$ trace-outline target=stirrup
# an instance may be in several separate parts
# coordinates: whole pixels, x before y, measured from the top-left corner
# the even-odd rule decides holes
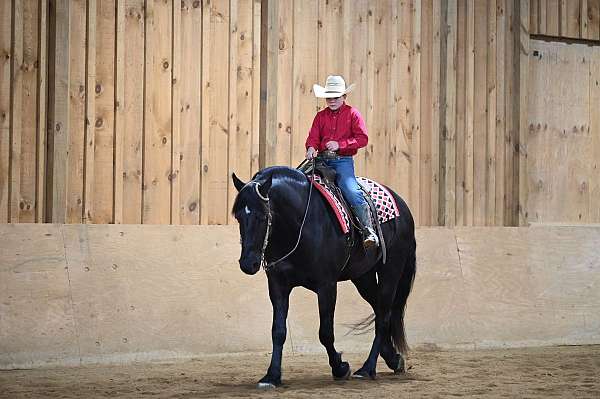
[[[379,240],[377,236],[374,232],[370,231],[368,231],[368,235],[365,236],[363,240],[363,244],[366,250],[367,249],[373,247],[378,247],[379,245]]]

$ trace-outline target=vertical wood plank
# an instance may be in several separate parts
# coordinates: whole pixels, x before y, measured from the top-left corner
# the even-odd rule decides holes
[[[475,36],[475,5],[473,0],[467,0],[467,40],[466,83],[466,112],[465,121],[466,125],[465,148],[465,208],[464,212],[465,218],[465,225],[470,226],[474,225],[474,139],[475,97]]]
[[[123,176],[124,172],[125,136],[126,136],[125,125],[125,61],[126,21],[126,8],[124,0],[116,0],[115,23],[115,60],[114,71],[115,75],[114,100],[114,179],[113,187],[114,192],[113,199],[113,223],[122,225],[124,217],[123,213],[124,203]]]
[[[387,176],[389,153],[387,146],[388,140],[388,119],[387,115],[388,97],[385,93],[389,93],[390,78],[389,72],[388,45],[386,38],[388,31],[388,27],[390,20],[387,14],[389,1],[377,2],[373,9],[374,22],[374,73],[373,88],[375,93],[379,93],[373,99],[373,116],[369,132],[369,142],[367,150],[369,154],[368,162],[369,176],[380,181],[387,183]]]
[[[245,181],[252,176],[252,161],[253,153],[252,144],[253,100],[254,96],[253,87],[253,1],[249,0],[238,0],[237,15],[237,31],[232,37],[231,46],[236,48],[236,54],[234,66],[234,76],[236,89],[234,93],[235,123],[232,127],[236,138],[237,153],[235,154],[236,164],[232,167]],[[230,189],[233,195],[238,193],[232,185]]]
[[[67,181],[68,182],[66,223],[81,223],[83,214],[84,179],[85,127],[85,117],[86,95],[85,87],[86,81],[86,60],[85,56],[86,50],[86,0],[78,0],[71,3],[70,16],[70,59],[69,90],[70,124],[71,134],[69,140],[68,174]]]
[[[94,219],[95,205],[94,207],[95,167],[95,152],[96,140],[95,136],[96,122],[96,35],[97,7],[96,0],[87,0],[87,25],[86,76],[87,74],[86,87],[85,150],[84,155],[85,162],[84,183],[84,201],[83,208],[84,216],[83,218],[85,223],[92,223]]]
[[[181,17],[183,2],[173,2],[171,9],[172,36],[171,45],[171,58],[172,62],[171,81],[171,113],[170,111],[171,123],[172,140],[171,147],[171,170],[168,176],[170,183],[171,196],[170,201],[170,224],[181,224],[180,212],[181,196],[181,181],[180,177],[181,167],[181,150],[182,146],[181,137],[181,115],[180,111],[181,105],[181,71],[182,67],[181,62],[182,57],[181,50]]]
[[[209,208],[209,176],[210,130],[210,67],[211,57],[209,47],[211,42],[210,23],[211,14],[210,7],[210,1],[202,0],[202,33],[201,40],[202,44],[201,59],[201,83],[202,87],[201,94],[201,155],[200,192],[200,220],[201,224],[208,224]]]
[[[443,128],[442,132],[443,146],[443,185],[440,181],[440,200],[444,201],[441,221],[444,226],[453,227],[456,223],[456,125],[457,117],[456,113],[457,85],[457,46],[458,2],[454,0],[449,0],[444,11],[446,28],[445,35],[445,52],[441,53],[446,56],[442,64],[442,72],[445,67],[445,81],[443,80],[444,99]]]
[[[544,35],[548,34],[547,33],[547,23],[548,19],[547,10],[547,0],[538,0],[539,4],[539,28],[538,33]]]
[[[293,59],[293,51],[292,46],[294,38],[293,25],[293,10],[291,1],[283,1],[279,3],[278,11],[278,53],[277,57],[273,62],[278,62],[277,71],[278,69],[277,79],[279,80],[277,86],[277,120],[274,161],[276,165],[282,165],[291,166],[292,134],[292,117],[291,113],[292,109]],[[308,114],[306,117],[311,118]]]
[[[10,197],[10,222],[15,223],[19,222],[20,212],[22,201],[21,171],[22,167],[21,161],[23,148],[22,142],[23,130],[23,116],[25,112],[23,108],[24,76],[23,62],[24,8],[23,2],[15,1],[13,5],[12,13],[13,25],[12,37],[11,80],[12,87],[10,95],[11,108],[10,143],[10,185],[9,189]]]
[[[11,55],[12,10],[12,5],[11,1],[0,2],[0,223],[5,223],[9,222],[9,206],[10,168],[9,164],[10,160],[10,127],[11,119],[10,108],[11,78],[12,74],[11,67]]]
[[[211,202],[209,209],[208,224],[226,224],[228,219],[227,188],[229,183],[227,150],[229,131],[228,126],[228,95],[224,95],[229,92],[228,80],[229,62],[228,51],[222,51],[229,46],[229,8],[226,1],[210,1],[210,31],[211,37],[209,50],[211,61],[209,65],[210,73],[209,89],[210,103],[210,119],[209,123],[210,135],[208,182],[209,197]]]
[[[558,36],[560,32],[560,0],[546,0],[546,14],[547,18],[546,27],[546,34],[550,36]]]
[[[55,45],[53,49],[54,63],[54,76],[52,92],[52,108],[50,109],[51,119],[49,135],[52,135],[52,168],[52,216],[51,221],[55,223],[66,223],[66,215],[67,176],[68,164],[68,146],[70,133],[69,98],[70,38],[69,29],[70,0],[56,0],[55,5]]]
[[[144,171],[144,205],[143,224],[170,224],[171,202],[171,186],[170,181],[172,169],[171,167],[172,139],[171,95],[173,62],[172,57],[172,4],[161,1],[146,0],[146,51],[145,128]]]
[[[200,220],[200,202],[201,148],[201,121],[202,109],[201,104],[202,82],[202,48],[198,43],[198,38],[202,38],[202,9],[199,3],[192,0],[186,0],[181,3],[181,68],[180,107],[175,111],[181,114],[180,119],[180,143],[177,151],[180,157],[179,170],[179,223],[184,224],[198,224]]]
[[[513,174],[514,166],[514,145],[515,125],[514,100],[516,95],[514,73],[515,75],[515,37],[518,27],[515,23],[514,1],[508,0],[506,3],[506,16],[507,22],[505,56],[505,77],[506,87],[505,106],[506,134],[504,138],[505,154],[505,213],[504,211],[505,219],[504,224],[510,226],[514,226],[514,203],[513,199],[514,193],[514,178]]]
[[[466,205],[466,129],[466,106],[467,56],[468,49],[467,42],[467,35],[468,31],[467,26],[467,0],[458,0],[457,5],[457,54],[456,117],[456,186],[455,224],[463,227],[466,223],[466,217],[465,213]]]
[[[397,176],[393,186],[397,191],[407,202],[411,202],[411,166],[412,162],[411,153],[411,114],[412,106],[410,102],[410,77],[411,22],[410,4],[401,1],[397,8],[398,18],[393,48],[396,53],[397,62],[394,66],[399,77],[396,82],[396,91],[393,98],[395,111],[394,116],[395,129],[392,131],[393,155],[390,167]]]
[[[389,66],[390,82],[387,95],[389,99],[387,114],[388,138],[385,149],[389,152],[388,172],[387,174],[386,183],[395,190],[400,193],[401,191],[404,172],[408,168],[401,166],[405,157],[401,150],[402,146],[400,141],[403,137],[402,131],[400,125],[400,105],[399,101],[400,93],[399,89],[400,73],[400,61],[398,45],[398,40],[400,32],[399,26],[401,21],[400,16],[399,4],[393,1],[390,5],[388,36]],[[360,41],[352,41],[358,45]]]
[[[505,81],[506,59],[506,28],[507,24],[506,13],[506,0],[497,0],[496,25],[496,47],[497,61],[496,76],[497,80],[496,93],[495,152],[496,160],[495,193],[495,225],[500,226],[504,225],[504,216],[505,178],[505,150],[504,139],[506,132],[505,106],[506,102],[506,85]]]
[[[432,224],[432,217],[431,213],[432,205],[432,151],[433,131],[435,127],[433,124],[433,113],[435,101],[433,94],[433,87],[434,75],[436,72],[433,68],[433,54],[435,50],[433,46],[434,38],[434,29],[433,0],[423,0],[421,3],[421,68],[420,72],[421,76],[419,91],[420,97],[420,112],[417,116],[420,120],[420,148],[416,148],[420,152],[419,181],[420,190],[419,197],[419,202],[421,206],[420,218],[420,225],[428,226]]]
[[[587,8],[586,12],[587,18],[587,38],[591,40],[600,40],[600,0],[587,0]]]
[[[261,95],[260,141],[259,146],[261,150],[259,156],[259,163],[261,168],[267,166],[276,164],[277,126],[277,101],[278,85],[279,81],[278,76],[278,64],[277,59],[279,52],[279,1],[266,1],[267,9],[263,9],[261,21]],[[315,50],[318,55],[318,46]]]
[[[412,141],[412,150],[411,155],[413,158],[412,168],[413,166],[412,177],[413,186],[411,190],[411,197],[413,213],[415,216],[415,224],[420,225],[422,212],[420,204],[420,198],[422,192],[419,179],[420,173],[421,155],[419,150],[421,147],[421,129],[419,117],[421,111],[419,90],[421,78],[420,74],[421,68],[421,54],[420,50],[422,45],[421,36],[421,17],[422,13],[420,1],[411,1],[411,15],[412,29],[410,58],[409,59],[410,69],[413,73],[410,76],[410,93],[413,110],[411,121]]]
[[[431,225],[440,225],[440,184],[440,133],[441,129],[440,108],[440,94],[441,55],[442,6],[440,2],[433,1],[433,32],[432,79],[432,94],[433,100],[431,105],[432,109],[431,153],[431,195]]]
[[[529,64],[529,32],[525,23],[528,19],[528,15],[527,0],[521,1],[520,18],[519,43],[519,119],[518,165],[519,169],[518,177],[519,181],[518,210],[518,225],[527,225],[527,204],[528,188],[527,153],[527,143],[528,125],[527,120],[528,86]]]
[[[567,26],[566,35],[563,36],[574,38],[581,38],[581,0],[568,0],[566,6],[566,10],[567,14],[566,18]]]
[[[319,30],[318,55],[319,65],[318,78],[319,84],[323,85],[328,75],[339,75],[343,73],[344,47],[344,43],[340,39],[340,35],[343,31],[343,15],[342,11],[343,5],[343,0],[319,0],[319,11],[318,22]],[[325,107],[325,103],[321,102],[322,107]]]
[[[596,111],[600,108],[600,47],[595,47],[590,49],[591,60],[589,84],[590,90],[590,104],[589,108],[590,112],[590,132],[592,139],[592,161],[590,167],[590,197],[589,201],[590,209],[590,221],[594,223],[600,223],[600,194],[600,113]]]
[[[579,13],[580,27],[580,35],[579,37],[584,39],[588,38],[588,0],[580,0],[580,9]]]
[[[144,9],[144,0],[126,0],[124,7],[124,39],[122,43],[124,61],[119,72],[122,76],[122,91],[118,91],[123,97],[119,101],[121,109],[120,114],[123,131],[121,145],[123,149],[122,154],[122,174],[116,174],[115,187],[121,186],[122,196],[121,212],[122,216],[121,222],[127,224],[142,224],[142,164],[144,120],[144,33],[145,26]]]
[[[114,223],[114,160],[115,138],[115,56],[116,53],[115,40],[116,5],[114,0],[97,1],[96,8],[96,81],[95,87],[96,97],[95,105],[94,154],[94,179],[93,192],[94,210],[91,221],[95,223]]]
[[[228,157],[227,174],[225,178],[227,183],[227,198],[226,221],[227,224],[231,223],[234,219],[229,211],[237,193],[237,191],[229,178],[236,169],[239,162],[238,157],[240,156],[238,148],[238,135],[236,127],[238,122],[237,107],[237,98],[238,84],[237,80],[238,54],[237,42],[238,24],[239,4],[237,0],[229,0],[229,37],[228,41],[229,45],[228,84],[228,107],[227,124],[228,136],[227,149]]]
[[[263,52],[261,48],[262,26],[262,14],[263,10],[261,6],[261,0],[253,0],[253,11],[252,56],[252,131],[251,129],[252,141],[251,171],[250,176],[258,171],[260,164],[260,125],[261,93],[260,78],[262,74],[261,54]]]
[[[354,8],[345,7],[346,21],[349,40],[353,44],[352,48],[346,48],[345,51],[349,58],[349,81],[356,83],[356,88],[352,94],[352,104],[358,108],[368,126],[370,122],[366,118],[366,114],[368,101],[367,94],[368,84],[366,67],[368,40],[367,14],[369,5],[367,0],[361,0],[356,2]],[[354,158],[355,162],[356,175],[365,175],[366,150],[361,149]],[[398,37],[397,33],[394,39],[394,46],[396,53],[396,62],[398,59],[397,49]],[[399,184],[394,182],[392,184],[395,189],[399,189]],[[402,179],[402,173],[396,173],[397,179]],[[398,134],[398,128],[396,128],[396,134]]]
[[[489,166],[487,160],[487,115],[486,111],[488,96],[487,76],[488,44],[488,14],[487,1],[475,1],[474,14],[474,69],[473,122],[473,224],[479,226],[486,225],[486,179],[488,175],[487,170]]]
[[[369,142],[364,151],[365,156],[364,165],[364,175],[368,176],[372,174],[372,144],[371,135],[375,128],[374,119],[374,93],[375,87],[374,83],[375,77],[375,40],[375,9],[374,5],[370,1],[367,5],[366,27],[367,31],[366,58],[366,79],[367,83],[366,92],[366,108],[362,112],[365,118],[366,123],[369,136]],[[405,50],[407,50],[406,57],[408,61],[408,43]],[[408,83],[407,85],[407,94],[408,92]],[[410,23],[407,24],[410,28]]]
[[[569,17],[568,10],[568,4],[574,1],[578,2],[578,0],[563,0],[559,0],[559,35],[563,37],[569,37],[568,24]]]
[[[540,33],[539,30],[539,0],[530,0],[530,14],[529,12],[530,17],[529,24],[532,34],[536,34]]]
[[[43,0],[39,0],[38,6],[39,8],[38,30],[39,34],[38,41],[38,50],[39,64],[37,80],[37,91],[38,95],[37,102],[37,171],[36,194],[36,222],[41,223],[45,222],[46,212],[45,204],[46,188],[46,157],[47,141],[46,137],[47,121],[46,117],[47,113],[47,87],[48,59],[47,55],[48,33],[48,2]],[[2,112],[2,108],[0,105],[0,135],[2,128],[1,116]],[[0,220],[2,220],[2,207],[0,198]],[[0,186],[2,179],[2,168],[0,165]],[[0,82],[0,94],[2,84]],[[2,51],[0,46],[0,57]],[[2,74],[0,71],[0,81]],[[0,153],[0,160],[2,156]]]
[[[312,90],[313,84],[317,82],[317,55],[315,51],[317,40],[317,26],[316,22],[318,13],[318,0],[309,0],[311,1],[294,2],[293,16],[293,57],[294,61],[293,80],[294,88],[292,92],[292,132],[293,136],[292,145],[292,156],[293,164],[297,164],[304,158],[305,150],[305,142],[313,120],[318,103]]]
[[[38,3],[34,1],[28,1],[22,3],[22,33],[21,42],[22,61],[19,67],[21,71],[21,102],[19,106],[21,111],[20,174],[20,184],[18,208],[18,220],[22,223],[31,223],[36,221],[36,206],[37,200],[36,196],[37,156],[37,131],[38,71],[39,67],[38,48],[39,35],[38,30]]]
[[[496,0],[488,0],[488,9],[487,66],[487,152],[486,160],[487,160],[486,168],[487,172],[486,183],[486,198],[487,202],[485,212],[486,225],[491,226],[495,226],[496,208],[496,170],[497,166],[496,145],[497,91],[497,41],[496,9],[497,7]]]

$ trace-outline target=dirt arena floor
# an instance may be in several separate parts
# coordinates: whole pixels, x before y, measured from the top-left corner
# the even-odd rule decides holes
[[[268,364],[269,354],[210,357],[182,362],[137,364],[125,366],[91,366],[72,368],[0,371],[0,398],[91,398],[96,397],[129,398],[149,397],[158,398],[216,398],[223,397],[246,398],[331,398],[444,397],[539,398],[556,397],[579,398],[600,398],[600,345],[497,350],[459,351],[412,351],[408,360],[409,371],[403,375],[393,375],[382,362],[378,366],[378,378],[373,381],[354,380],[344,381],[333,381],[330,376],[326,355],[284,354],[284,385],[278,389],[266,391],[256,389],[256,382],[263,374]],[[353,371],[361,365],[364,354],[348,354],[344,357],[350,361]]]

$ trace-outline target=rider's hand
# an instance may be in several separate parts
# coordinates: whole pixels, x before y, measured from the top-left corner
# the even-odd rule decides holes
[[[313,159],[317,155],[317,151],[313,147],[309,147],[307,150],[306,155],[306,159],[309,160]]]
[[[339,143],[336,141],[330,141],[326,143],[326,145],[327,149],[331,151],[337,151],[339,148]]]

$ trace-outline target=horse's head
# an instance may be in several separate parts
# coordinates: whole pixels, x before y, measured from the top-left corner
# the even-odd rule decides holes
[[[233,172],[232,179],[238,193],[233,206],[232,213],[239,223],[242,250],[239,261],[241,270],[245,273],[252,275],[258,272],[260,268],[268,238],[271,220],[268,195],[272,182],[272,176],[264,181],[252,180],[247,183],[242,182]]]

